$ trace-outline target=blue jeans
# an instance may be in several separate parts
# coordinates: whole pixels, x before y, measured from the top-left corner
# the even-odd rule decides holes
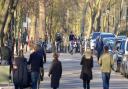
[[[110,73],[103,73],[102,71],[102,75],[103,85],[103,89],[109,89],[109,83],[110,77]]]
[[[32,85],[32,89],[37,89],[38,79],[39,81],[39,72],[33,72],[31,73]]]

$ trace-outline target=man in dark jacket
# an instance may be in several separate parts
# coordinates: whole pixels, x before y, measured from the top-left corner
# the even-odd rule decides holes
[[[97,52],[97,55],[98,61],[103,52],[103,45],[104,47],[103,42],[101,38],[97,38],[96,41],[96,47],[95,48]]]
[[[59,87],[59,83],[62,73],[62,67],[61,63],[58,59],[58,54],[56,53],[53,54],[54,59],[51,66],[49,73],[49,77],[51,77],[51,88],[56,89]]]
[[[38,44],[37,46],[36,44],[35,50],[30,56],[28,64],[31,66],[31,75],[32,85],[32,89],[37,89],[37,83],[39,79],[40,73],[40,69],[43,68],[43,62],[42,55],[38,52],[39,48]]]

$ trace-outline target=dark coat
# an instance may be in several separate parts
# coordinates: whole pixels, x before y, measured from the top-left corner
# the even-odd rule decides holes
[[[31,71],[34,72],[40,72],[40,68],[43,68],[43,59],[42,55],[38,52],[33,52],[30,56],[28,63],[30,66],[31,64]]]
[[[59,83],[62,73],[62,65],[60,61],[53,61],[51,67],[50,71],[49,72],[50,76],[51,74],[51,87],[54,88],[54,87],[58,88],[59,87]]]
[[[14,85],[25,87],[27,87],[28,86],[30,82],[29,83],[30,77],[28,75],[27,63],[27,59],[23,57],[19,57],[15,58],[15,64],[17,67],[17,69],[13,69],[13,79]]]
[[[95,48],[98,54],[96,55],[100,56],[101,55],[103,51],[103,45],[104,47],[103,42],[102,40],[97,40],[96,43],[96,48]]]
[[[81,60],[81,63],[79,63],[83,66],[82,67],[80,78],[83,80],[91,80],[92,78],[92,71],[93,63],[93,59],[92,55],[90,59],[87,59],[84,55]]]

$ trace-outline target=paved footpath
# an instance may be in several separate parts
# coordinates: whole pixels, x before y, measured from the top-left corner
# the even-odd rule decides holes
[[[80,64],[81,55],[79,54],[69,55],[71,54],[60,54],[60,60],[62,61],[63,71],[62,77],[60,83],[60,88],[58,89],[83,89],[82,86],[82,80],[80,78],[81,67]],[[112,72],[111,77],[110,85],[110,89],[128,89],[128,79],[125,78],[120,75],[120,73],[118,73]],[[94,56],[94,61],[93,76],[93,80],[91,82],[91,89],[102,89],[102,84],[101,73],[95,57]],[[52,59],[52,55],[50,54],[48,54],[47,57],[47,62],[44,67],[45,67],[45,73],[44,80],[40,85],[40,89],[51,89],[50,86],[50,78],[48,76],[48,71],[50,67]],[[10,89],[9,88],[6,88],[6,89]],[[12,89],[14,88],[10,88],[11,89]]]

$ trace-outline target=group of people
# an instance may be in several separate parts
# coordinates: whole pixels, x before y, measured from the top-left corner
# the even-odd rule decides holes
[[[22,89],[25,87],[31,86],[32,88],[33,89],[37,89],[39,81],[42,80],[43,80],[44,74],[44,68],[43,66],[45,62],[46,64],[46,53],[44,48],[45,47],[38,44],[34,45],[34,50],[30,55],[29,60],[25,58],[23,54],[23,50],[20,50],[17,57],[16,56],[12,62],[11,59],[11,55],[9,55],[11,51],[8,51],[9,49],[6,45],[2,53],[5,54],[9,54],[2,57],[2,58],[6,60],[9,60],[7,64],[9,64],[11,65],[10,68],[13,68],[9,70],[11,74],[11,70],[14,72],[12,72],[13,76],[13,80],[15,87],[15,89]],[[96,44],[96,48],[94,49],[98,52],[97,53],[98,62],[101,68],[103,83],[103,89],[109,89],[109,83],[111,71],[111,68],[113,64],[113,60],[111,56],[108,51],[109,50],[108,46],[104,46],[102,40],[98,39],[97,38]],[[92,67],[93,69],[93,55],[92,51],[88,44],[88,46],[83,54],[80,64],[82,67],[80,75],[80,77],[83,81],[83,88],[86,89],[90,89],[90,82],[93,78]],[[56,53],[53,53],[53,59],[50,70],[48,75],[51,79],[51,86],[53,89],[57,89],[59,87],[59,83],[62,73],[62,65],[60,61],[59,60],[59,55],[56,51]],[[72,41],[74,41],[75,35],[71,32],[69,36],[69,41],[71,46]]]
[[[46,53],[45,53],[43,48],[39,45],[38,44],[34,46],[34,50],[30,55],[29,60],[26,59],[23,54],[23,50],[20,50],[19,55],[16,57],[15,58],[13,62],[13,73],[12,71],[13,77],[13,81],[15,88],[16,89],[23,89],[28,87],[32,87],[32,89],[38,89],[39,82],[42,81],[43,81],[44,73],[44,69],[43,64],[46,63]],[[61,63],[58,59],[58,55],[59,54],[55,53],[53,55],[53,61],[51,65],[51,68],[50,68],[48,76],[51,78],[51,86],[53,89],[57,89],[59,86],[59,81],[61,77],[62,71],[62,67]]]
[[[109,89],[109,84],[110,76],[112,68],[113,63],[114,63],[112,58],[108,51],[109,50],[108,46],[104,46],[103,49],[104,50],[103,53],[99,58],[98,62],[101,68],[102,75],[103,85],[103,89]],[[81,60],[81,63],[80,64],[82,65],[82,69],[80,77],[83,81],[83,85],[84,89],[90,89],[90,80],[94,79],[93,78],[92,74],[93,62],[93,56],[90,49],[87,48],[87,49],[83,56]]]
[[[38,45],[37,46],[36,44],[35,49],[30,55],[28,62],[27,61],[23,54],[23,51],[20,51],[19,56],[15,58],[15,60],[13,64],[13,79],[15,87],[15,89],[22,89],[27,86],[29,86],[25,84],[29,84],[30,84],[33,89],[37,89],[40,79],[43,80],[44,71],[43,64],[46,63],[46,55],[42,48]],[[86,89],[90,89],[90,82],[93,78],[92,67],[93,69],[93,54],[90,48],[88,47],[84,53],[81,59],[80,65],[82,66],[82,67],[80,75],[80,79],[82,79],[83,83],[83,88]],[[103,84],[103,89],[109,89],[109,83],[111,71],[111,68],[113,64],[113,60],[111,56],[108,51],[108,46],[104,46],[104,51],[102,55],[99,58],[98,62],[101,68]],[[48,75],[51,79],[51,88],[55,89],[59,88],[59,82],[61,78],[62,74],[62,65],[60,60],[59,62],[59,54],[57,53],[53,53],[53,59],[50,70]],[[26,69],[30,69],[29,74],[27,74],[29,72],[25,72],[28,70]],[[29,77],[26,77],[25,74],[29,75]],[[26,79],[28,79],[29,81],[29,83],[28,82]],[[31,80],[31,84],[30,83],[30,79]],[[21,76],[23,77],[20,77]]]
[[[76,48],[76,52],[80,52],[80,44],[78,44],[80,41],[80,39],[71,31],[68,37],[67,36],[67,35],[62,34],[58,32],[59,33],[56,33],[55,39],[55,43],[57,52],[67,52],[67,48],[69,52],[72,52],[74,48]],[[78,43],[78,41],[79,41],[79,42]]]

